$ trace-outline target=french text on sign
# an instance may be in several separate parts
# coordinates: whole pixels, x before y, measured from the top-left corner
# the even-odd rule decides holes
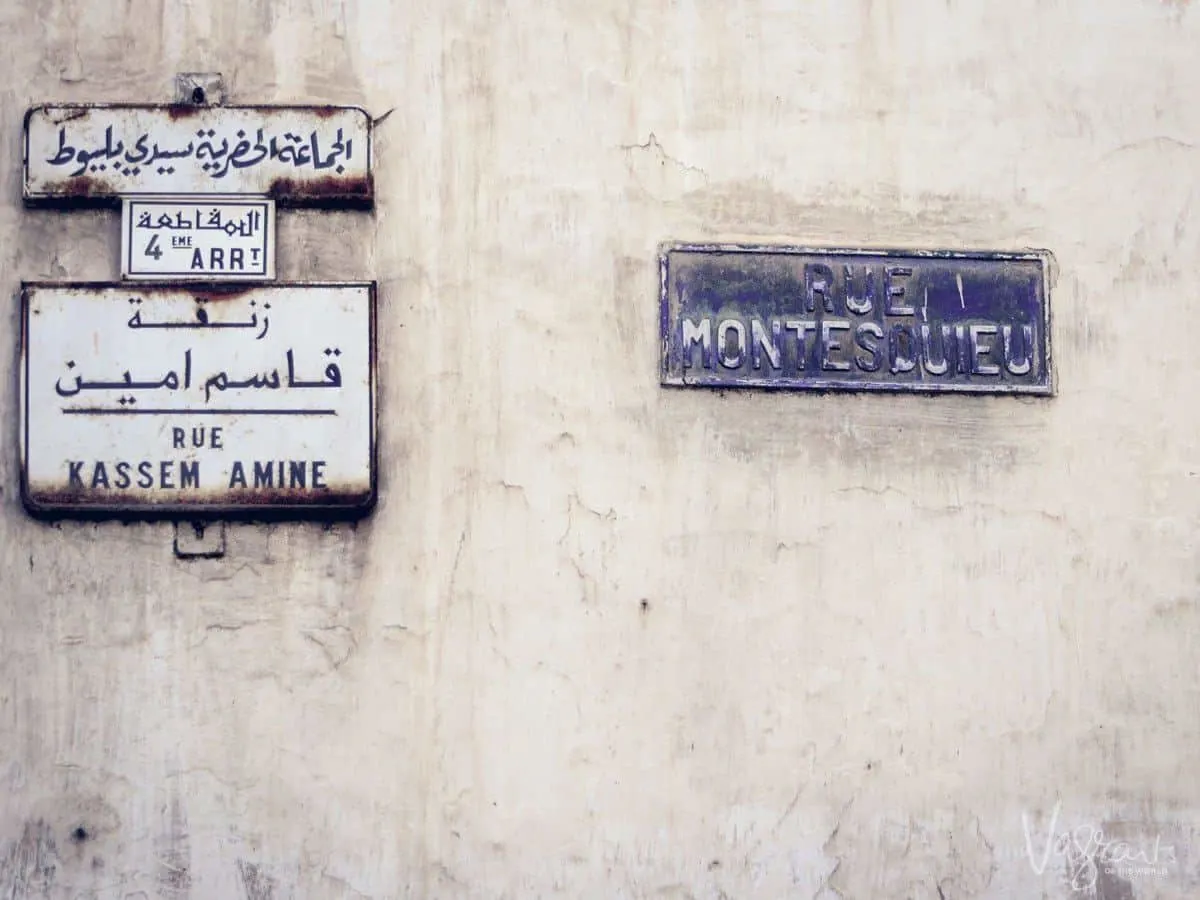
[[[1034,394],[1053,394],[1049,325],[1048,254],[938,251],[886,251],[811,249],[781,246],[675,244],[660,248],[662,384],[674,386]]]
[[[275,277],[275,203],[270,198],[146,196],[124,198],[122,210],[122,277],[130,279],[271,280]]]
[[[370,207],[374,201],[371,168],[371,119],[364,110],[354,107],[223,106],[205,107],[122,104],[39,105],[26,111],[23,197],[28,204],[106,204],[126,194],[253,194],[270,196],[286,205]]]
[[[374,287],[373,283],[240,285],[38,284],[25,284],[22,294],[21,437],[23,496],[30,511],[47,515],[100,514],[148,516],[362,514],[370,508],[375,496],[374,341]]]

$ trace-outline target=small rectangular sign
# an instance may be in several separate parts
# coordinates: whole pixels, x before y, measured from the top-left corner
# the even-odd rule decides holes
[[[271,280],[275,277],[275,205],[270,198],[238,197],[205,198],[166,196],[126,197],[122,212],[122,277],[130,279]]]
[[[56,284],[33,283],[22,286],[21,428],[22,490],[26,506],[35,513],[193,517],[207,515],[362,514],[375,499],[374,284],[280,284],[276,285]]]
[[[357,107],[211,106],[112,104],[39,105],[28,110],[24,122],[24,198],[27,204],[111,204],[124,194],[252,194],[269,196],[284,204],[371,207],[374,198],[371,170],[371,117]]]
[[[660,253],[662,384],[675,386],[780,388],[785,389],[1053,394],[1050,350],[1047,254],[933,251],[884,251],[798,248],[785,246],[665,244]]]

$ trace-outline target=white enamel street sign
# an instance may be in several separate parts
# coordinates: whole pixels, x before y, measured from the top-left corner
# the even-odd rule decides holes
[[[275,203],[270,198],[238,197],[178,197],[153,195],[127,198],[122,203],[122,228],[121,265],[123,278],[133,279],[272,280],[275,274]]]
[[[273,514],[363,514],[375,498],[374,284],[183,285],[30,283],[22,291],[21,428],[22,490],[26,506],[34,513],[196,517],[211,514],[265,517]]]
[[[371,206],[373,199],[370,156],[371,118],[359,107],[202,106],[113,104],[39,105],[28,110],[25,119],[24,198],[28,204],[105,203],[125,194],[264,194],[291,205],[334,205]]]

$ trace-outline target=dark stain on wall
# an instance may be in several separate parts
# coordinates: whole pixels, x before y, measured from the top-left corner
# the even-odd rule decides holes
[[[273,900],[276,886],[275,880],[265,873],[259,865],[242,860],[238,860],[238,867],[246,900]]]
[[[25,825],[21,838],[0,856],[0,887],[14,900],[27,897],[48,896],[55,882],[59,863],[56,845],[51,826],[42,820],[34,820]]]

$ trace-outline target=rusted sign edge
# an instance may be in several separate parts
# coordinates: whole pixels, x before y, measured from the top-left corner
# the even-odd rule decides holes
[[[320,118],[340,111],[354,111],[364,116],[367,148],[367,175],[349,179],[330,176],[305,182],[278,177],[264,193],[284,208],[326,208],[372,210],[374,205],[373,140],[374,119],[364,108],[354,105],[254,104],[238,105],[218,105],[114,103],[65,103],[45,102],[28,107],[23,117],[22,136],[22,200],[27,208],[119,208],[122,194],[104,190],[103,181],[88,175],[76,176],[69,190],[61,192],[31,192],[29,184],[29,141],[30,121],[38,110],[52,109],[165,111],[171,119],[180,119],[219,110],[294,111],[312,113]]]
[[[962,249],[911,249],[770,244],[666,241],[658,244],[660,323],[660,385],[671,388],[694,387],[713,389],[753,388],[765,392],[824,393],[908,393],[930,396],[942,394],[977,394],[999,396],[1051,397],[1057,395],[1058,383],[1052,347],[1051,289],[1057,262],[1052,252],[1044,249],[1028,249],[1007,251]],[[669,346],[671,319],[668,289],[669,255],[671,251],[757,254],[909,257],[930,260],[976,259],[998,261],[1035,261],[1041,264],[1045,342],[1046,384],[1001,386],[960,384],[934,385],[915,382],[911,384],[846,382],[823,379],[809,379],[802,382],[771,383],[753,379],[671,375],[669,367]]]
[[[29,293],[37,289],[106,289],[128,287],[126,282],[98,281],[35,281],[21,281],[18,362],[18,460],[21,500],[28,514],[41,520],[59,520],[145,522],[168,521],[310,521],[315,520],[348,521],[364,518],[374,511],[378,500],[378,485],[377,324],[377,281],[271,282],[225,282],[205,286],[205,294],[235,294],[272,288],[366,288],[368,292],[368,332],[369,372],[368,399],[369,480],[367,493],[346,503],[255,506],[251,505],[172,507],[100,505],[70,506],[43,503],[33,497],[28,478],[28,439],[29,387],[28,364]],[[145,281],[132,286],[133,290],[153,289],[192,290],[197,286],[166,281]]]

